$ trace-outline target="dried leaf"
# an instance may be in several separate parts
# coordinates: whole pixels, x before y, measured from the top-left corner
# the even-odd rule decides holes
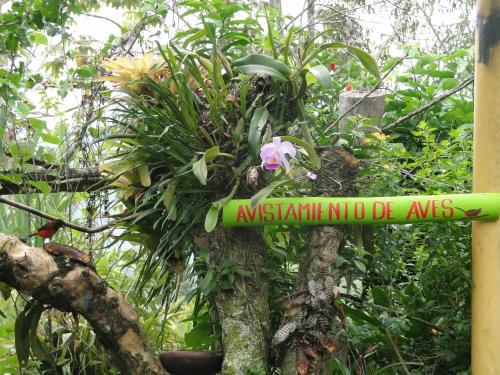
[[[307,358],[308,358],[311,360],[315,360],[318,356],[316,350],[309,346],[303,349],[303,351]]]
[[[302,375],[304,375],[308,374],[309,367],[309,363],[302,349],[297,347],[296,352],[296,363],[298,372]]]
[[[333,353],[337,351],[337,347],[338,345],[337,340],[334,339],[334,338],[327,336],[325,336],[323,341],[323,345],[326,350],[330,353]]]

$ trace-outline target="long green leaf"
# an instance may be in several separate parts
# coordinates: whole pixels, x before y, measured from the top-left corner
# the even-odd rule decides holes
[[[301,139],[291,136],[281,136],[281,140],[284,141],[289,141],[303,148],[304,148],[308,155],[309,159],[311,163],[314,167],[316,169],[320,169],[321,165],[321,161],[313,146],[307,142]]]
[[[369,73],[373,75],[378,79],[380,79],[380,73],[377,67],[377,65],[373,57],[364,51],[358,48],[349,46],[343,43],[333,42],[329,43],[326,43],[316,48],[303,60],[302,64],[305,66],[310,62],[320,53],[326,49],[345,49],[354,55],[361,63]]]
[[[279,186],[289,182],[288,180],[282,180],[278,181],[275,181],[263,188],[258,192],[251,197],[250,202],[251,207],[255,207],[256,206]]]
[[[369,73],[370,73],[378,79],[380,80],[381,77],[376,62],[373,57],[366,52],[358,48],[354,47],[349,47],[348,49],[351,53],[357,57],[357,58]]]
[[[233,66],[240,68],[244,72],[248,74],[266,74],[281,80],[287,80],[290,76],[290,70],[286,65],[279,61],[267,56],[259,55],[255,54],[251,54],[251,55],[244,57],[233,62]]]
[[[333,370],[340,370],[342,374],[343,375],[351,375],[349,368],[339,360],[336,358],[334,358],[331,363],[330,365],[330,369],[333,373]]]
[[[253,158],[257,157],[260,144],[260,135],[265,124],[266,124],[268,117],[268,112],[267,107],[264,106],[257,108],[254,112],[250,125],[248,136],[249,147],[250,153]]]
[[[218,156],[221,155],[220,148],[217,146],[215,146],[205,151],[204,156],[205,161],[210,161],[214,159]]]
[[[17,317],[15,323],[15,345],[16,353],[18,360],[19,364],[22,366],[26,365],[29,359],[29,342],[28,337],[29,327],[29,323],[26,318],[26,311],[22,311]]]
[[[244,65],[239,67],[239,69],[244,72],[242,73],[249,74],[260,74],[267,75],[271,77],[275,78],[281,81],[286,81],[287,79],[282,73],[275,69],[274,68],[263,65]]]

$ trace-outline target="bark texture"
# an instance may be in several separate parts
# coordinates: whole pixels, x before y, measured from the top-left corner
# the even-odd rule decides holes
[[[224,355],[222,370],[222,375],[230,375],[249,374],[251,369],[267,368],[268,351],[269,321],[268,282],[264,272],[266,246],[264,242],[261,228],[219,228],[206,237],[209,241],[208,247],[211,251],[211,259],[215,269],[225,261],[231,262],[236,269],[244,270],[248,275],[242,275],[235,272],[234,288],[227,290],[220,289],[215,296],[215,303],[220,324],[222,328],[222,340]]]
[[[341,226],[312,226],[309,230],[307,247],[302,256],[298,279],[295,288],[295,294],[284,299],[285,312],[289,317],[288,324],[292,322],[296,326],[286,341],[286,349],[282,364],[283,375],[295,375],[300,368],[308,374],[330,374],[329,363],[333,356],[344,357],[347,352],[347,344],[343,330],[343,311],[335,307],[335,300],[338,296],[338,285],[342,276],[334,267],[335,261],[343,243],[345,227]],[[354,180],[357,162],[350,154],[338,147],[325,147],[317,150],[322,162],[322,166],[312,192],[312,196],[351,196],[355,193]]]
[[[161,365],[158,359],[147,345],[141,332],[138,314],[122,295],[111,288],[94,270],[61,257],[54,257],[42,249],[28,246],[16,237],[0,234],[0,281],[5,282],[20,292],[31,296],[42,303],[50,305],[58,310],[78,313],[88,320],[102,344],[109,350],[117,367],[122,375],[152,375],[167,374]]]

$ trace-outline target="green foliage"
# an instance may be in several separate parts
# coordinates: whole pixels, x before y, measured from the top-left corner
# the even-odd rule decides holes
[[[111,37],[99,51],[88,41],[73,41],[65,28],[74,15],[99,7],[100,1],[14,1],[12,8],[0,15],[0,50],[7,63],[0,66],[0,133],[3,150],[9,153],[12,173],[0,174],[0,182],[32,186],[45,195],[24,196],[18,199],[61,217],[96,199],[108,211],[108,199],[128,213],[140,214],[108,239],[95,236],[90,241],[72,231],[61,233],[57,239],[97,250],[97,269],[112,286],[127,294],[139,312],[146,337],[154,348],[218,349],[221,339],[210,298],[216,291],[234,289],[234,278],[249,275],[230,261],[214,267],[205,251],[192,255],[197,232],[215,230],[222,205],[234,197],[252,197],[254,204],[269,195],[299,195],[309,191],[311,183],[304,181],[305,170],[318,170],[321,164],[313,146],[338,144],[352,152],[364,166],[358,177],[359,193],[366,196],[470,192],[472,132],[472,98],[467,90],[449,97],[401,125],[386,130],[387,139],[374,133],[453,88],[473,71],[471,51],[461,49],[450,55],[427,54],[416,48],[405,48],[406,59],[388,58],[381,70],[382,74],[399,64],[387,80],[386,114],[381,125],[369,119],[353,118],[348,132],[328,127],[338,115],[337,98],[348,83],[356,87],[373,87],[381,77],[374,61],[364,50],[346,44],[342,31],[327,28],[311,37],[302,27],[283,27],[284,21],[273,9],[262,10],[242,2],[204,1],[178,1],[178,21],[196,19],[189,29],[173,31],[169,45],[155,45],[156,34],[147,40],[138,39],[146,51],[152,48],[161,56],[162,77],[145,74],[122,87],[123,92],[95,92],[94,76],[106,74],[96,63],[116,48],[127,34]],[[349,363],[332,362],[331,369],[337,373],[397,374],[402,372],[397,350],[413,374],[466,374],[469,367],[470,317],[470,227],[467,223],[375,227],[373,251],[347,243],[335,265],[351,276],[341,284],[352,354]],[[114,374],[109,358],[86,323],[70,315],[42,309],[18,297],[2,286],[2,295],[10,299],[0,302],[0,372]],[[283,315],[277,300],[292,289],[307,237],[304,228],[266,227],[265,240],[269,250],[265,271],[270,278],[271,326],[278,327]],[[102,172],[114,178],[113,186],[119,191],[109,195],[57,194],[47,182],[26,178],[25,163],[35,156],[47,162],[59,161],[70,154],[69,164],[89,166],[107,156]],[[265,185],[257,192],[245,182],[248,168],[259,165],[259,148],[275,135],[300,147],[300,155],[291,174],[264,174]],[[76,88],[95,105],[89,113],[74,115],[78,128],[40,116],[39,111],[53,109],[61,116],[61,100]],[[169,3],[110,0],[104,3],[127,8],[150,25],[164,27]],[[29,69],[26,61],[36,47],[46,50],[56,38],[73,43],[71,51],[55,49],[43,66],[43,75]],[[37,226],[25,216],[3,208],[0,230],[22,235]],[[46,90],[47,85],[57,90],[58,100],[43,95],[40,103],[30,102],[30,90]],[[77,220],[92,220],[97,209],[95,203],[86,211],[77,209]],[[13,127],[24,136],[13,139],[6,136]],[[174,270],[173,259],[185,264],[182,271]],[[64,143],[63,138],[75,143],[76,154]],[[88,144],[97,145],[95,155],[85,150]],[[75,58],[76,66],[67,68],[67,60]],[[248,371],[259,375],[264,370],[252,367]],[[329,73],[327,65],[335,62],[336,70]],[[268,31],[263,31],[258,19],[265,21]],[[107,118],[106,130],[100,121]]]
[[[365,266],[358,267],[359,298],[348,302],[369,315],[369,319],[346,313],[352,320],[349,330],[351,341],[360,353],[368,353],[365,365],[368,373],[399,373],[401,367],[395,351],[397,346],[412,373],[425,374],[432,373],[447,374],[466,373],[470,365],[470,260],[471,246],[470,223],[450,223],[400,226],[389,225],[375,229],[375,249],[363,255]],[[457,193],[466,193],[471,191],[472,159],[472,102],[468,95],[458,94],[441,102],[417,118],[390,130],[388,138],[367,137],[361,129],[356,139],[340,136],[346,144],[362,144],[353,148],[354,154],[368,163],[358,177],[358,183],[361,194],[366,196]],[[399,88],[388,96],[386,103],[388,110],[386,121],[390,122],[418,108],[449,87],[445,78],[436,77],[437,66],[431,62],[463,66],[454,74],[467,74],[468,56],[458,53],[450,56],[437,56],[421,55],[407,71],[414,72],[423,64],[428,67],[418,73],[409,74],[404,71],[394,76]],[[341,256],[349,262],[355,262],[356,252],[348,247]],[[442,332],[432,326],[442,327]],[[378,348],[372,353],[375,344]]]

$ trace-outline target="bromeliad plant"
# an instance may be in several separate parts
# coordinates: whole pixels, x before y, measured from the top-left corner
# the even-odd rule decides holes
[[[168,259],[186,259],[191,252],[194,234],[202,224],[207,232],[215,228],[219,211],[233,197],[251,197],[254,204],[274,192],[282,192],[286,183],[289,194],[296,194],[293,188],[303,185],[315,177],[314,171],[320,169],[320,161],[314,150],[314,142],[309,131],[305,108],[309,86],[318,84],[327,90],[331,87],[331,77],[325,64],[314,64],[320,52],[326,48],[346,50],[357,58],[367,70],[378,77],[376,65],[372,58],[362,50],[339,43],[317,44],[328,30],[304,42],[299,54],[297,48],[292,49],[292,43],[302,40],[303,32],[292,28],[282,42],[271,35],[263,36],[258,25],[250,19],[233,22],[234,13],[248,10],[247,6],[233,4],[229,7],[208,2],[214,9],[212,15],[223,19],[207,17],[206,9],[198,10],[202,25],[194,31],[179,34],[177,39],[167,46],[156,45],[163,60],[159,65],[151,55],[146,55],[143,62],[123,58],[102,65],[113,74],[102,79],[118,82],[125,95],[110,121],[112,133],[104,139],[110,144],[112,156],[102,171],[115,179],[114,184],[123,190],[122,200],[128,211],[139,214],[120,238],[143,244],[149,251],[137,255],[144,260],[143,279],[148,279],[158,269],[168,272]],[[164,276],[152,295],[167,294],[165,289],[173,286],[174,276]],[[258,41],[266,40],[271,46],[271,56],[253,52],[260,49]],[[250,32],[256,35],[255,41],[241,37]],[[262,172],[273,169],[275,174]]]

